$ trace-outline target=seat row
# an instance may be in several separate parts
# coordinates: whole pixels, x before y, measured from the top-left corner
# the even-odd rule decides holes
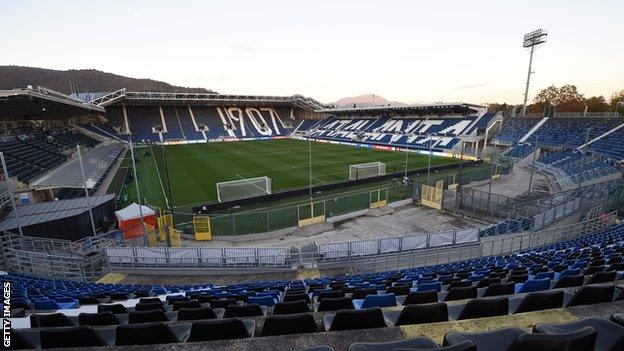
[[[250,338],[256,336],[256,322],[252,319],[231,318],[220,320],[208,320],[170,325],[161,322],[107,327],[99,327],[84,326],[15,331],[12,335],[11,349],[57,348],[159,344]],[[588,318],[564,324],[538,324],[534,326],[532,334],[517,328],[506,328],[490,331],[471,333],[449,332],[444,337],[444,346],[450,348],[442,350],[485,350],[489,351],[526,350],[558,350],[567,351],[582,350],[615,351],[624,349],[624,315],[613,315],[609,320],[602,318]],[[287,335],[319,332],[318,328],[312,314],[303,314],[268,317],[264,322],[259,336]],[[324,318],[324,324],[329,323],[329,331],[351,330],[381,327],[384,321],[380,310],[376,308],[366,312],[358,311],[342,311],[328,318]],[[380,343],[355,343],[349,346],[349,351],[367,351],[439,349],[438,345],[429,339],[418,338]]]

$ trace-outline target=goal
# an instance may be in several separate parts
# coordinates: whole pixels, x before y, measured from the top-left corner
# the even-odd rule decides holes
[[[367,178],[386,174],[386,164],[381,162],[369,162],[371,163],[355,164],[349,166],[349,179],[352,180]]]
[[[271,194],[272,189],[271,184],[271,179],[265,176],[264,177],[260,177],[220,182],[216,183],[216,190],[219,203],[220,202],[224,202]]]

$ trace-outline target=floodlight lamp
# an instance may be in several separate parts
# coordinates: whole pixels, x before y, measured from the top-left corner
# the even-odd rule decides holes
[[[547,30],[543,29],[539,29],[528,33],[524,35],[523,40],[523,48],[527,48],[535,46],[542,44],[546,42],[546,38],[548,34]]]

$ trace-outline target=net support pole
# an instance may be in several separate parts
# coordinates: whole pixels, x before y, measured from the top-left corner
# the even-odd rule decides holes
[[[10,180],[4,156],[4,152],[0,152],[0,158],[4,175],[5,180],[9,194],[12,207],[15,214],[16,222],[18,229],[19,234],[23,237],[23,232],[19,215],[16,206],[13,189]]]
[[[145,226],[140,193],[139,180],[137,176],[135,157],[133,143],[131,140],[129,143],[130,149],[133,168],[133,172],[135,183],[137,195],[137,199],[139,207],[139,213],[140,217],[143,236],[144,244],[147,248],[148,245],[147,234]]]
[[[405,152],[405,161],[404,178],[407,179],[408,173],[408,149],[406,145]]]
[[[310,138],[308,138],[309,164],[309,196],[311,203],[312,201],[312,189],[313,185],[312,180],[313,179],[312,172],[312,142]]]
[[[76,145],[77,149],[80,168],[83,186],[84,186],[85,196],[87,200],[89,214],[91,223],[92,233],[94,237],[97,235],[94,220],[91,203],[90,202],[88,187],[87,182],[85,175],[84,167],[82,158],[81,149],[79,144]]]
[[[465,149],[465,142],[466,141],[462,140],[461,151],[459,163],[459,172],[457,182],[458,189],[462,189],[461,188],[462,170],[463,160]]]
[[[430,185],[430,170],[431,166],[432,150],[432,141],[431,134],[428,134],[429,142],[429,151],[428,162],[427,181],[427,185]]]

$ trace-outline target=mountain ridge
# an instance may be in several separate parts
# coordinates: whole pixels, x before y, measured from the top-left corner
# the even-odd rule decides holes
[[[101,71],[94,69],[66,70],[59,70],[13,65],[0,66],[0,90],[5,89],[24,88],[29,85],[36,86],[41,86],[67,94],[72,93],[70,86],[73,85],[76,93],[89,92],[89,93],[110,92],[125,88],[131,91],[177,92],[216,93],[208,89],[177,86],[161,81],[144,78],[134,78]]]

